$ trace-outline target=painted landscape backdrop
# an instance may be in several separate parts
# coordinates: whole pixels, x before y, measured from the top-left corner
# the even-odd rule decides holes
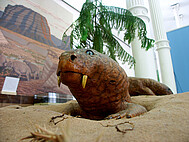
[[[58,59],[59,55],[66,50],[70,50],[69,43],[69,38],[68,36],[66,44],[55,37],[51,35],[51,34],[47,19],[42,15],[22,5],[7,5],[5,9],[2,13],[0,19],[0,90],[2,90],[3,85],[5,77],[8,76],[20,78],[20,80],[17,91],[17,94],[22,95],[30,95],[41,94],[50,92],[54,92],[67,95],[71,95],[71,94],[67,86],[61,85],[60,89],[57,84],[56,69],[57,69]],[[62,43],[61,46],[57,44],[57,42]]]

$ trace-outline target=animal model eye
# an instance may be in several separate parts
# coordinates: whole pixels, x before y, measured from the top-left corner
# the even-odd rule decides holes
[[[94,55],[94,52],[90,50],[88,50],[87,49],[86,54],[90,55]]]

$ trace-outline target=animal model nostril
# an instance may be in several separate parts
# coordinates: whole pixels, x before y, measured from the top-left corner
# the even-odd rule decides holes
[[[71,60],[74,61],[75,59],[76,58],[77,58],[75,55],[71,55]]]

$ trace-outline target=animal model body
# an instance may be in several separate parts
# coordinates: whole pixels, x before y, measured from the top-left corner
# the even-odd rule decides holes
[[[57,71],[58,81],[59,87],[61,83],[62,83],[68,86],[70,90],[76,99],[78,103],[78,108],[74,108],[80,115],[86,118],[93,119],[115,118],[130,117],[137,116],[147,111],[143,106],[131,103],[130,91],[129,89],[134,89],[131,91],[134,95],[143,94],[148,94],[155,95],[157,91],[154,92],[155,89],[150,90],[150,87],[155,88],[163,85],[165,87],[162,92],[162,94],[170,94],[172,93],[168,87],[153,80],[146,79],[146,83],[143,78],[143,80],[132,78],[128,78],[125,72],[121,66],[115,61],[103,54],[91,49],[77,49],[75,50],[67,51],[61,54],[59,58],[59,62]],[[73,112],[71,108],[69,108],[67,113]],[[151,84],[156,86],[150,86],[150,81],[153,83]],[[131,84],[131,87],[128,85]],[[135,85],[135,87],[132,86]]]

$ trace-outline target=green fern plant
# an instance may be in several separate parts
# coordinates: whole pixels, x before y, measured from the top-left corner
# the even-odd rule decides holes
[[[123,40],[129,43],[134,39],[137,31],[138,33],[138,37],[141,41],[141,47],[147,50],[153,46],[154,40],[147,38],[146,33],[147,35],[146,26],[142,19],[132,15],[130,11],[122,8],[110,6],[105,6],[97,0],[92,1],[86,0],[82,7],[79,18],[64,32],[63,37],[67,37],[67,31],[72,28],[70,39],[71,47],[80,48],[91,48],[96,50],[101,53],[105,53],[105,46],[107,51],[106,54],[113,59],[116,60],[116,55],[123,63],[128,62],[131,66],[135,64],[135,59],[123,49],[123,48],[112,33],[112,29],[117,29],[118,33],[122,31],[124,32],[124,36]]]

